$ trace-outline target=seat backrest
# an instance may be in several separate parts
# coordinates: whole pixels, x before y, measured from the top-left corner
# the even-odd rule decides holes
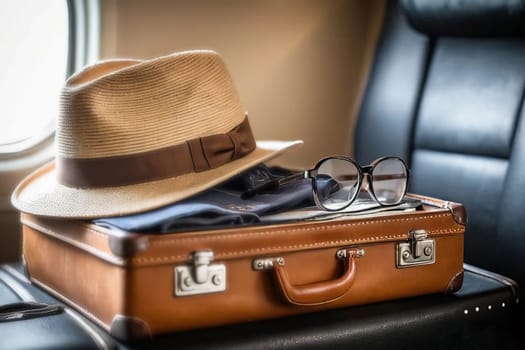
[[[400,2],[389,1],[383,29],[355,130],[355,159],[363,165],[382,155],[399,155],[407,160],[411,169],[410,191],[463,203],[468,211],[468,221],[465,239],[465,262],[506,275],[525,287],[525,225],[521,223],[525,214],[525,113],[524,102],[525,80],[525,9],[520,1],[479,2],[473,1],[426,1],[410,0]]]

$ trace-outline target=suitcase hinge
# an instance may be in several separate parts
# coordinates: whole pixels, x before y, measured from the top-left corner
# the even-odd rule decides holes
[[[175,296],[182,296],[220,292],[226,290],[226,268],[224,264],[209,264],[213,259],[213,251],[197,251],[192,254],[192,260],[190,265],[179,266],[175,267]]]
[[[398,243],[396,246],[397,256],[396,266],[399,268],[431,264],[435,263],[435,239],[427,239],[427,232],[423,229],[416,229],[409,232],[409,242]]]

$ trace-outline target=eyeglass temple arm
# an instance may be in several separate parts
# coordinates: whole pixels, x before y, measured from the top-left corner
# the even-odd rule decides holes
[[[308,171],[304,171],[304,172],[293,174],[286,177],[275,179],[264,183],[247,190],[241,194],[241,198],[244,199],[250,198],[256,195],[256,194],[268,191],[272,191],[277,189],[281,186],[294,181],[306,178],[310,175]]]

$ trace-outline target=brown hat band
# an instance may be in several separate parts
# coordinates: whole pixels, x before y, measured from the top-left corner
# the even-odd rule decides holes
[[[256,145],[247,117],[241,123],[225,134],[217,134],[190,140],[184,143],[152,151],[136,154],[98,158],[80,159],[74,158],[56,157],[56,167],[57,181],[61,184],[69,187],[82,188],[96,188],[120,186],[142,183],[173,177],[193,172],[199,172],[215,168],[234,160],[242,157],[255,149]]]

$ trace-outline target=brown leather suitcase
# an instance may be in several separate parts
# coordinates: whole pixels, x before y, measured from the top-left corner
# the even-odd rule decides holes
[[[32,281],[74,306],[118,338],[127,340],[143,338],[155,334],[264,319],[433,293],[453,292],[461,287],[463,276],[463,238],[466,215],[463,205],[415,195],[424,203],[418,211],[394,211],[324,220],[167,234],[139,234],[107,229],[85,221],[49,219],[22,214],[23,232],[23,248],[27,271]]]

